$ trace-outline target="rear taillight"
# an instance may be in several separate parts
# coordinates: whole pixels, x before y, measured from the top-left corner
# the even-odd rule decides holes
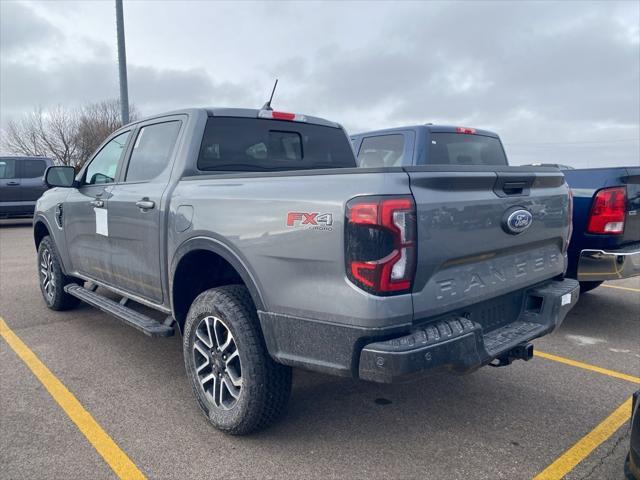
[[[626,187],[614,187],[600,190],[597,192],[593,201],[588,223],[587,232],[593,234],[623,234],[626,210]]]
[[[386,295],[404,293],[411,291],[415,271],[416,257],[416,218],[415,205],[412,197],[400,196],[380,196],[378,197],[358,197],[347,203],[345,241],[346,239],[346,269],[348,278],[356,285],[368,292],[379,295]]]

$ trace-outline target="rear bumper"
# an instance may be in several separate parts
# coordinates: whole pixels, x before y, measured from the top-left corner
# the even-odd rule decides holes
[[[560,281],[551,281],[526,291],[520,314],[516,320],[484,334],[480,324],[463,317],[452,317],[428,324],[407,335],[365,345],[360,354],[359,378],[384,383],[388,383],[426,374],[433,371],[443,369],[461,373],[469,372],[489,363],[495,359],[506,359],[510,352],[522,344],[551,332],[559,326],[571,308],[576,304],[579,294],[579,284],[576,280],[567,279]]]
[[[578,281],[601,281],[627,278],[640,275],[640,242],[620,249],[615,250],[585,249],[581,251],[578,264],[577,277]]]

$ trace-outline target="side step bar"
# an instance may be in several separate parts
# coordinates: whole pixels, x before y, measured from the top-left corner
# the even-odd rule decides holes
[[[103,311],[117,318],[127,324],[141,331],[147,335],[157,337],[166,337],[174,335],[174,327],[157,321],[152,318],[138,312],[82,286],[75,284],[69,284],[64,287],[65,292],[73,296],[78,298],[86,303]]]

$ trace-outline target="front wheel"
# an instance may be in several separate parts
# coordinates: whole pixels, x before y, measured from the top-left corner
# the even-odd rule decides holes
[[[254,305],[246,288],[237,284],[208,290],[199,295],[192,304],[185,322],[183,348],[186,371],[200,407],[211,423],[224,432],[236,435],[243,435],[266,427],[275,421],[284,412],[291,391],[291,368],[273,362],[267,351],[259,329],[259,324]]]
[[[53,241],[50,236],[46,236],[41,241],[38,248],[38,260],[39,280],[41,292],[44,300],[48,308],[59,311],[71,309],[77,306],[81,300],[70,295],[64,291],[64,286],[68,284],[76,281],[74,278],[64,275],[59,257]]]

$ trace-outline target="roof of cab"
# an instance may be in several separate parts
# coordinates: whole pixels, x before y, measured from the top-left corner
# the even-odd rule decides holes
[[[402,131],[411,130],[417,131],[421,130],[440,133],[457,133],[457,129],[461,126],[438,125],[432,124],[423,124],[421,125],[414,125],[397,127],[364,132],[352,135],[351,138],[365,135],[386,134]],[[487,130],[474,128],[476,134],[490,137],[499,138],[498,134]],[[474,127],[463,127],[466,128],[472,128]]]
[[[190,108],[171,111],[146,117],[129,124],[131,125],[158,118],[174,115],[183,114],[192,115],[199,111],[204,110],[208,116],[230,117],[253,118],[258,119],[260,109],[236,108],[206,107],[201,108]],[[305,123],[331,127],[338,128],[342,128],[340,124],[321,118],[303,114],[306,120]],[[288,121],[286,120],[278,120],[281,121]]]
[[[262,109],[232,108],[206,108],[209,116],[234,117],[251,118],[259,118],[258,116]],[[335,122],[324,119],[319,117],[311,116],[301,113],[306,119],[306,123],[332,127],[337,128],[341,128],[341,125]]]

